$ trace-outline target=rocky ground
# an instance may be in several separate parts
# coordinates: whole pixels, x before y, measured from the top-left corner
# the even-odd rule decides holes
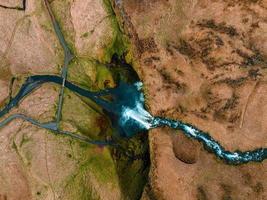
[[[192,0],[188,1],[164,0],[115,0],[113,5],[124,29],[126,34],[130,37],[133,45],[131,60],[140,77],[144,83],[147,102],[147,106],[152,114],[181,120],[190,123],[207,132],[229,150],[248,150],[267,146],[267,117],[266,113],[267,105],[267,0],[215,0]],[[200,144],[187,138],[176,131],[165,128],[150,131],[149,135],[151,164],[149,180],[142,199],[188,200],[193,199],[203,200],[210,199],[234,200],[239,199],[267,199],[267,162],[246,164],[241,166],[230,166],[225,164],[213,155],[205,151]]]

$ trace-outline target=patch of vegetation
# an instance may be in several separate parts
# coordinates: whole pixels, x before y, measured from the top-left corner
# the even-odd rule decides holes
[[[69,199],[89,200],[99,200],[100,198],[97,193],[93,190],[92,186],[89,185],[87,180],[88,178],[87,174],[82,172],[74,176],[73,174],[73,176],[69,182],[65,190]]]
[[[19,145],[20,148],[25,144],[31,141],[31,140],[32,139],[27,136],[23,135]]]
[[[112,6],[109,0],[103,0],[103,3],[105,7],[107,12],[111,17],[110,16],[110,21],[113,31],[113,37],[111,43],[105,48],[105,52],[103,60],[106,62],[110,62],[112,58],[113,55],[116,54],[119,56],[122,56],[127,50],[129,46],[129,42],[127,38],[123,34],[117,21],[116,16],[112,8]]]
[[[88,147],[83,149],[77,148],[77,153],[80,161],[81,161],[75,171],[69,178],[65,183],[65,190],[68,195],[74,199],[85,200],[89,199],[92,200],[96,200],[101,199],[99,194],[103,190],[112,192],[113,191],[119,192],[118,179],[112,158],[111,158],[109,150],[106,148],[101,149],[101,148],[90,145],[85,145]]]
[[[107,118],[103,118],[103,114],[101,110],[101,108],[92,102],[88,103],[88,104],[85,102],[80,98],[71,92],[67,90],[65,91],[64,102],[62,112],[62,120],[63,122],[68,124],[77,129],[77,134],[82,134],[88,136],[92,139],[96,139],[98,140],[106,138],[104,137],[111,134],[111,129],[107,127],[109,127],[109,122]],[[63,123],[62,125],[62,129],[66,131],[66,126],[65,128]],[[100,121],[101,119],[101,123],[100,125]],[[87,105],[90,104],[92,105]]]
[[[91,89],[89,90],[95,89],[94,86],[96,80],[97,68],[97,64],[95,61],[87,59],[81,58],[74,58],[70,64],[68,70],[68,79],[69,81],[87,89]]]
[[[147,183],[147,179],[149,170],[150,162],[149,154],[148,139],[147,134],[140,134],[128,140],[122,139],[119,141],[120,147],[118,148],[113,148],[112,151],[113,159],[115,160],[117,172],[119,177],[120,185],[125,199],[129,199],[134,200],[140,199],[145,185]]]
[[[68,186],[76,199],[98,199],[99,197],[89,180],[84,180],[89,177],[91,172],[98,182],[103,184],[103,188],[109,184],[121,190],[126,199],[140,199],[145,183],[146,185],[149,168],[148,140],[146,133],[141,136],[134,137],[130,140],[119,140],[120,148],[115,148],[111,150],[104,148],[100,151],[96,151],[97,148],[91,148],[91,146],[84,143],[80,143],[79,150],[83,160],[79,165],[75,175],[70,178]],[[127,82],[132,82],[132,78],[138,76],[125,69],[131,66],[126,63],[133,62],[133,55],[129,49],[131,48],[129,41],[122,32],[120,28],[109,0],[103,0],[104,5],[110,17],[109,18],[113,31],[112,41],[104,48],[104,56],[97,61],[84,58],[75,58],[71,63],[69,67],[69,75],[68,80],[90,90],[95,91],[109,87],[113,87],[117,84],[118,76]],[[100,116],[103,116],[102,109],[87,99],[80,98],[75,95],[67,91],[65,95],[63,110],[63,121],[68,123],[76,127],[78,132],[88,136],[93,139],[102,139],[112,134],[112,129],[109,120]],[[76,194],[75,188],[81,188],[81,192]],[[99,62],[110,63],[106,65],[98,63]],[[81,37],[87,37],[86,33]],[[116,59],[114,61],[114,55],[116,55]]]
[[[96,82],[97,86],[99,89],[103,89],[108,88],[115,87],[115,83],[113,78],[112,73],[106,66],[102,65],[98,65],[97,67]]]
[[[82,34],[81,37],[84,38],[88,37],[90,35],[88,34],[90,33],[86,32]]]
[[[107,88],[108,87],[115,87],[114,78],[113,80],[112,70],[110,69],[105,65],[98,62],[97,61],[84,58],[75,58],[71,63],[69,67],[69,71],[68,80],[83,87],[92,91],[96,91]]]
[[[119,138],[117,142],[121,145],[117,148],[112,148],[111,150],[119,180],[120,186],[125,199],[140,199],[145,185],[147,181],[150,163],[149,155],[148,140],[147,134],[141,134],[129,139],[120,139]],[[112,21],[115,36],[113,42],[109,48],[107,48],[106,53],[107,58],[111,60],[110,70],[112,71],[114,80],[118,81],[118,75],[124,82],[134,82],[138,80],[138,76],[129,64],[136,65],[131,46],[129,41],[126,37],[122,32],[120,28],[117,20],[109,0],[103,0],[107,10],[113,16]],[[127,68],[131,68],[131,70],[127,70]]]

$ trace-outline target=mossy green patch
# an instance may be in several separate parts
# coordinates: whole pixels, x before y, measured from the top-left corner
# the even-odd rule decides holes
[[[83,58],[77,58],[77,57],[73,59],[69,66],[68,71],[68,80],[78,85],[87,89],[94,89],[94,85],[96,80],[97,72],[97,63],[94,61],[89,59]]]
[[[89,151],[91,152],[87,155],[91,157],[89,157],[85,164],[85,166],[89,167],[94,174],[101,183],[106,183],[108,182],[114,184],[114,186],[115,186],[118,180],[117,179],[117,174],[115,168],[114,163],[111,156],[109,151],[108,148],[102,148],[104,149],[100,149],[99,152],[93,151]]]
[[[113,159],[115,160],[117,172],[119,177],[121,188],[126,200],[127,199],[135,200],[140,199],[144,187],[147,182],[147,178],[149,170],[150,161],[149,159],[147,135],[138,135],[126,141],[124,140],[119,141],[120,145],[120,148],[114,148],[112,151]]]
[[[17,153],[18,149],[18,148],[14,140],[12,143],[12,147]]]
[[[103,59],[103,61],[108,62],[110,62],[113,55],[116,54],[119,56],[122,56],[127,50],[129,42],[125,35],[124,36],[121,30],[117,21],[116,16],[112,8],[111,4],[109,0],[103,0],[103,4],[107,12],[110,16],[109,21],[110,19],[110,24],[112,28],[113,32],[113,36],[112,40],[109,45],[107,45],[105,49],[105,53]]]
[[[112,74],[112,73],[106,66],[102,65],[98,65],[97,68],[97,74],[96,79],[97,87],[100,89],[104,89],[108,87],[114,87],[115,85],[114,80]]]
[[[95,109],[89,106],[80,98],[78,96],[67,90],[65,92],[62,113],[62,121],[71,125],[77,128],[77,132],[88,136],[92,138],[93,139],[98,139],[103,138],[104,133],[102,132],[107,131],[108,134],[108,128],[105,128],[109,125],[103,126],[105,125],[101,126],[100,127],[98,119],[102,119],[102,113]],[[101,123],[109,123],[108,120],[103,119]],[[97,107],[97,105],[94,106]]]
[[[65,183],[65,191],[67,191],[71,194],[67,196],[72,196],[76,199],[90,199],[94,200],[101,199],[100,196],[101,191],[105,190],[105,192],[119,191],[118,179],[112,158],[108,149],[106,148],[101,149],[101,148],[90,145],[87,145],[87,148],[80,148],[79,146],[75,146],[79,148],[74,148],[79,160],[81,161],[74,172]]]
[[[64,195],[66,199],[70,199],[89,200],[98,200],[100,199],[98,195],[89,183],[88,178],[86,171],[79,171],[75,174],[73,174],[67,182],[67,184],[65,188],[65,195]]]
[[[81,37],[84,38],[88,37],[90,35],[88,34],[90,33],[86,32],[82,34]]]
[[[104,56],[103,61],[110,62],[113,55],[116,54],[121,57],[126,50],[128,48],[125,46],[125,42],[123,40],[123,36],[120,31],[117,27],[119,25],[115,25],[116,22],[113,22],[116,20],[112,18],[111,20],[113,25],[113,39],[111,43],[105,48],[105,52]],[[118,29],[115,29],[116,28]]]
[[[33,156],[32,157],[32,152],[27,151],[23,156],[21,153],[21,149],[20,145],[17,145],[14,139],[12,143],[12,148],[14,149],[16,153],[24,164],[27,166],[30,166],[31,165],[31,161]]]
[[[134,61],[135,60],[133,55],[132,51],[128,51],[125,57],[126,62],[132,64]]]
[[[114,87],[115,85],[111,70],[106,66],[105,65],[98,62],[97,61],[84,58],[75,58],[71,63],[69,67],[69,73],[68,80],[80,86],[90,90],[92,91],[96,91],[104,89],[107,87]]]
[[[31,141],[31,138],[26,135],[24,135],[23,133],[22,138],[19,145],[20,148],[25,144]]]

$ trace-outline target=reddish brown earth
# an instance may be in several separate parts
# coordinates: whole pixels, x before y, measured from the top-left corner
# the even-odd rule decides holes
[[[133,63],[141,78],[144,83],[147,105],[152,114],[181,120],[190,123],[207,132],[229,150],[247,150],[267,146],[267,11],[267,0],[261,0],[192,0],[188,1],[180,0],[121,0],[119,5],[114,2],[114,7],[124,29],[131,39],[133,46]],[[181,135],[178,131],[174,131],[167,128],[162,128],[150,131],[149,135],[152,165],[150,171],[149,180],[142,199],[188,200],[195,199],[201,200],[214,199],[230,200],[243,199],[267,199],[267,161],[260,163],[251,163],[240,166],[228,166],[213,155],[205,151],[201,145]]]

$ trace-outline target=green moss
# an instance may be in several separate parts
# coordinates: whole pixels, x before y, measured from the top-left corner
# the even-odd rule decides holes
[[[67,90],[65,92],[62,113],[62,121],[73,126],[77,128],[77,132],[90,137],[93,139],[101,139],[103,136],[103,131],[99,125],[98,120],[102,117],[102,113],[98,112],[98,110],[93,109],[95,108],[90,107],[77,96],[71,92]],[[103,121],[103,123],[110,123],[107,121]],[[62,122],[63,127],[61,128],[65,129],[64,125]],[[74,109],[69,109],[69,108],[73,108]],[[97,107],[97,105],[94,106]]]
[[[122,31],[121,31],[111,4],[109,0],[103,0],[103,4],[107,12],[111,17],[108,19],[110,19],[110,23],[113,30],[113,37],[111,42],[107,47],[106,45],[103,61],[108,62],[110,62],[111,59],[114,54],[116,54],[119,56],[123,55],[127,50],[129,41],[127,39],[123,34]]]
[[[84,38],[88,37],[90,35],[88,34],[90,33],[86,32],[82,34],[81,37]]]
[[[45,22],[41,24],[42,29],[43,29],[48,32],[53,33],[53,29],[51,25],[48,21]]]
[[[101,199],[99,197],[94,190],[89,184],[88,186],[88,177],[86,173],[86,171],[81,171],[76,174],[72,175],[67,183],[67,185],[65,191],[67,191],[67,199],[71,199],[88,200],[97,200]]]
[[[127,63],[133,63],[134,61],[134,57],[132,51],[130,51],[126,54],[125,59]]]
[[[104,60],[108,62],[110,62],[111,59],[114,54],[117,54],[118,56],[122,56],[124,52],[125,52],[127,48],[126,49],[125,43],[123,37],[123,36],[119,30],[120,29],[115,29],[118,27],[114,25],[113,26],[113,40],[110,45],[105,48]],[[110,19],[113,21],[115,21],[115,19]],[[116,23],[114,22],[113,22],[114,24]]]
[[[77,57],[73,59],[68,68],[68,80],[74,83],[87,89],[94,89],[94,85],[96,80],[97,68],[97,64],[95,61],[84,58],[77,58]]]
[[[19,147],[13,139],[12,146],[13,150],[14,149],[16,153],[24,164],[28,166],[32,165],[31,164],[32,157],[32,153],[30,151],[26,151],[24,156],[21,155],[21,151],[20,146]]]
[[[32,139],[27,136],[23,135],[19,145],[20,148],[25,144],[31,141],[31,140]]]
[[[18,152],[18,148],[14,140],[12,143],[12,148],[17,152]]]
[[[98,65],[97,67],[97,71],[96,82],[98,88],[100,89],[104,89],[108,87],[114,87],[115,85],[114,80],[112,74],[112,73],[106,66],[102,65]]]
[[[108,149],[107,148],[103,148],[101,153],[97,153],[93,151],[90,151],[89,156],[90,156],[88,160],[86,161],[85,166],[90,168],[91,172],[96,176],[97,180],[101,182],[102,183],[111,183],[115,186],[118,181],[117,176],[114,164],[112,158]]]
[[[75,58],[71,63],[69,67],[69,71],[68,80],[80,86],[90,90],[93,91],[97,91],[103,89],[107,87],[114,87],[115,85],[112,73],[109,68],[108,68],[104,65],[94,60],[92,60],[84,58]]]
[[[149,160],[147,136],[142,135],[138,135],[126,141],[118,141],[122,146],[118,149],[113,149],[113,159],[115,160],[117,172],[119,177],[121,188],[126,200],[127,199],[135,200],[140,199],[144,187],[147,182],[147,178],[149,170],[149,164],[150,160]]]
[[[102,149],[102,150],[97,147],[91,145],[87,145],[87,148],[75,148],[77,152],[80,161],[81,161],[75,171],[68,179],[65,183],[65,190],[69,192],[68,196],[73,197],[73,199],[77,199],[81,200],[85,199],[90,199],[95,200],[100,199],[98,192],[101,192],[101,190],[110,190],[110,192],[119,190],[118,179],[112,158],[107,148]],[[98,184],[101,188],[97,187]]]

